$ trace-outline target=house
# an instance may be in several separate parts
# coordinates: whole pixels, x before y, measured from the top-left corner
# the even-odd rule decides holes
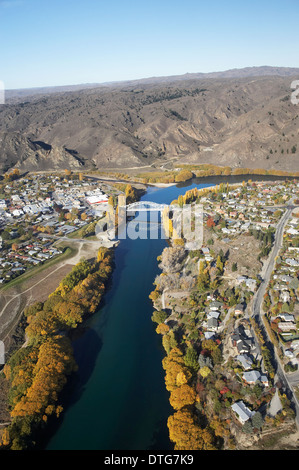
[[[291,276],[287,275],[284,274],[278,277],[282,282],[284,282],[289,283],[293,281],[295,279]]]
[[[240,325],[238,328],[236,328],[232,336],[231,337],[232,345],[237,348],[239,354],[245,354],[250,352],[253,346],[253,344],[252,339],[247,336],[245,332],[244,327]]]
[[[281,292],[280,297],[281,301],[285,303],[290,301],[290,295],[289,291],[286,290],[286,291]]]
[[[286,322],[294,322],[294,316],[291,314],[285,313],[281,313],[277,316],[282,319]]]
[[[236,280],[237,284],[238,285],[239,285],[247,280],[247,276],[243,275],[239,275],[241,276],[238,276]]]
[[[268,380],[266,376],[262,375],[261,374],[259,371],[255,370],[250,370],[252,371],[248,371],[244,372],[242,377],[244,381],[248,384],[255,384],[259,382],[263,383],[262,384],[267,386],[268,384]]]
[[[251,345],[248,341],[244,340],[238,340],[236,343],[236,347],[239,353],[241,354],[245,353],[249,353],[251,349]]]
[[[241,364],[244,369],[247,370],[251,368],[253,362],[251,358],[246,354],[241,354],[237,356],[236,357],[236,358]]]
[[[244,223],[241,227],[241,229],[245,231],[249,230],[250,226],[250,222],[248,222]]]
[[[294,356],[293,351],[289,349],[286,349],[285,352],[285,356],[291,358],[295,357]]]
[[[253,291],[255,290],[257,285],[257,281],[254,279],[250,279],[250,278],[245,280],[245,283],[248,289],[251,289],[249,290]]]
[[[220,312],[219,311],[211,310],[207,315],[207,319],[213,318],[218,319],[220,315]]]
[[[23,211],[20,209],[16,209],[12,211],[13,216],[17,217],[21,217],[19,216],[23,215]]]
[[[212,310],[216,311],[220,308],[222,307],[223,303],[218,301],[212,301],[209,306],[210,310]]]
[[[266,375],[261,375],[260,380],[261,383],[266,387],[270,386],[269,385],[268,379]]]
[[[293,322],[287,321],[289,322],[279,322],[278,324],[278,328],[283,331],[288,331],[295,330],[296,332],[296,326]]]
[[[243,424],[247,421],[252,418],[252,416],[256,413],[253,411],[249,410],[249,408],[245,405],[243,401],[241,401],[234,403],[231,407],[232,409],[238,416],[239,421]]]
[[[296,260],[292,258],[288,258],[284,261],[289,265],[291,266],[298,267],[299,265],[299,261]]]
[[[235,308],[235,315],[240,315],[244,313],[244,308],[242,304],[237,304]]]
[[[209,340],[207,339],[214,339],[215,337],[215,336],[214,332],[211,331],[207,331],[204,333],[205,339]]]
[[[218,322],[216,318],[209,318],[207,324],[207,329],[210,331],[215,331],[213,332],[217,331],[218,327]]]

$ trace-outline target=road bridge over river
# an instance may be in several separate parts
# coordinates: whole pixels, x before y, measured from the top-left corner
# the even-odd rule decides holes
[[[158,211],[162,212],[165,208],[170,208],[170,206],[166,204],[159,204],[154,202],[140,201],[141,202],[136,202],[129,204],[123,207],[128,211],[126,212],[141,212],[154,211]]]

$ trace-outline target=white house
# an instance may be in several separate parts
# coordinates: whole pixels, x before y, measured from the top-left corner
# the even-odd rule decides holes
[[[294,322],[294,316],[292,314],[286,313],[280,313],[278,316],[278,317],[283,319],[286,322]]]
[[[246,370],[250,369],[252,365],[252,361],[250,357],[246,354],[241,354],[237,356],[236,357],[236,358],[242,365],[245,370]]]
[[[218,319],[220,315],[220,312],[219,311],[211,310],[207,315],[207,319],[213,318]]]
[[[267,386],[268,384],[268,380],[266,376],[262,375],[261,374],[259,371],[255,370],[250,370],[252,371],[248,371],[244,372],[242,377],[245,382],[249,384],[255,384],[259,382],[260,382]]]
[[[250,410],[244,403],[243,401],[241,401],[234,403],[231,407],[232,409],[238,416],[239,421],[243,424],[251,418],[255,413],[255,412]]]

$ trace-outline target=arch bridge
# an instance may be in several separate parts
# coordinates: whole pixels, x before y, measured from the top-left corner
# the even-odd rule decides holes
[[[143,212],[148,211],[163,211],[164,209],[170,207],[166,204],[160,204],[153,202],[152,202],[141,201],[126,205],[125,207],[127,211]]]

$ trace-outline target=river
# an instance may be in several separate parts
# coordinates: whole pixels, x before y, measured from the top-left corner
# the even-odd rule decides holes
[[[159,271],[157,259],[168,242],[162,239],[139,239],[134,240],[128,239],[122,240],[116,249],[115,258],[115,267],[110,288],[106,293],[104,303],[99,310],[77,333],[73,343],[75,358],[79,367],[78,371],[64,392],[65,409],[63,415],[50,430],[43,448],[47,450],[169,450],[173,448],[168,438],[167,417],[174,412],[169,403],[169,394],[165,387],[162,360],[165,354],[161,342],[161,337],[154,332],[156,326],[151,320],[153,308],[148,296],[153,289],[153,282]],[[219,178],[210,181],[197,179],[182,185],[168,187],[163,189],[150,187],[141,200],[168,204],[189,189],[211,186],[223,181],[231,183],[239,182],[251,178],[242,176]],[[250,177],[255,180],[272,179],[263,177]]]

